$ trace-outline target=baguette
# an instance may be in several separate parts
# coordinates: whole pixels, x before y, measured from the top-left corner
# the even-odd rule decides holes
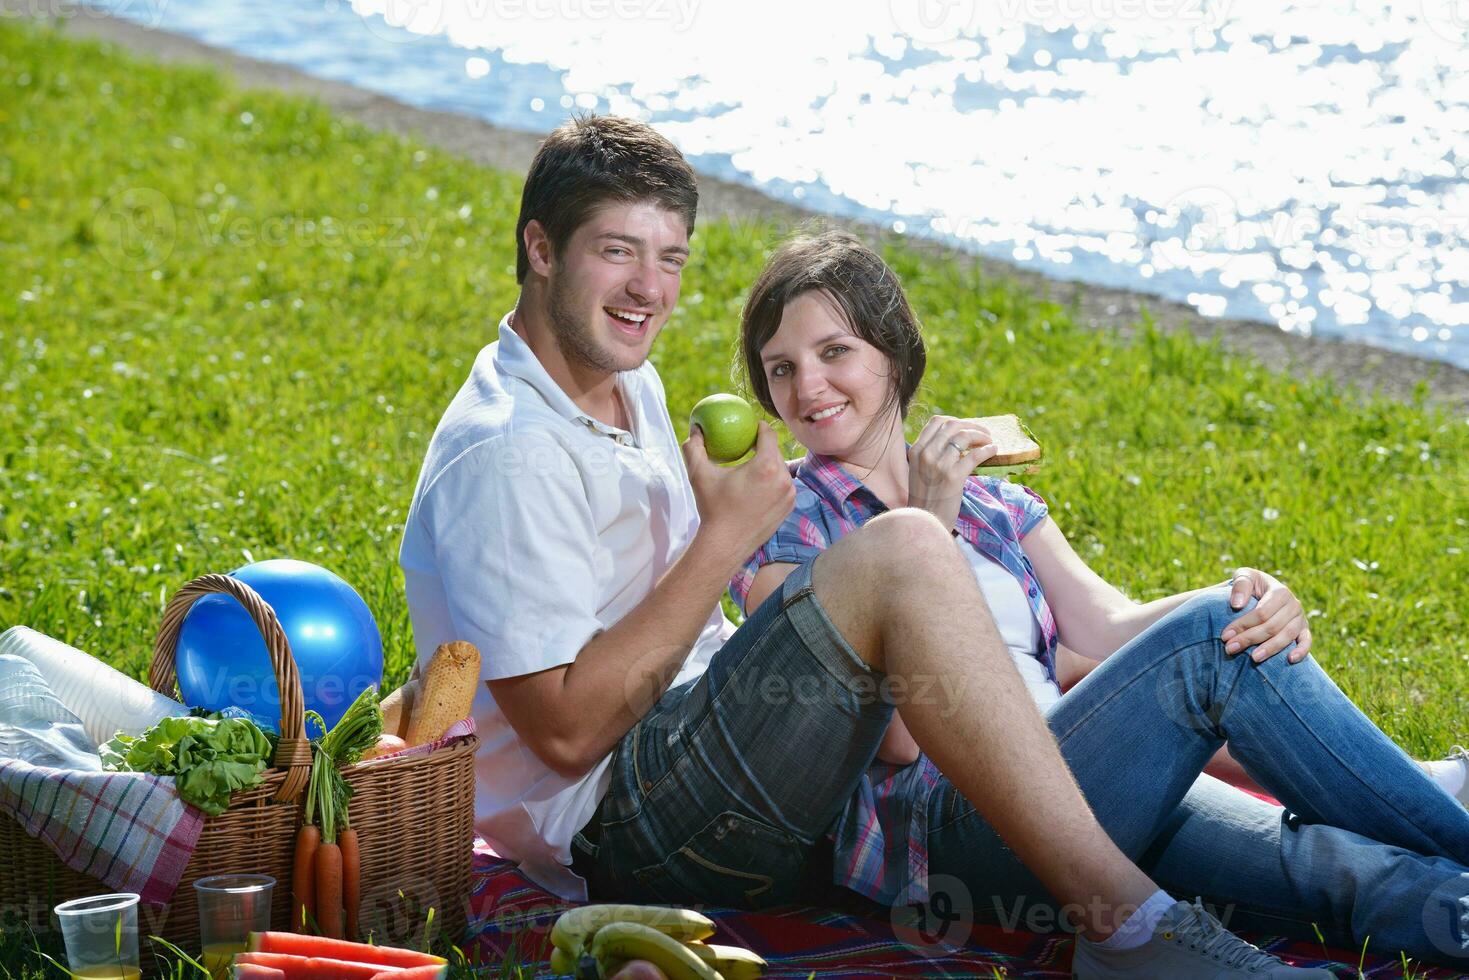
[[[406,739],[408,722],[412,715],[419,687],[419,678],[415,675],[404,684],[383,699],[380,706],[383,714],[383,733]]]
[[[421,745],[438,739],[455,723],[469,716],[480,681],[480,652],[471,644],[464,641],[454,641],[439,646],[423,672],[409,718],[404,739],[408,746]]]

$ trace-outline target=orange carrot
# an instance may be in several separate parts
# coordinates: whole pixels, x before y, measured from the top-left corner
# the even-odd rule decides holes
[[[315,856],[320,844],[321,834],[319,828],[312,824],[304,823],[297,834],[292,874],[292,930],[305,932],[309,924],[315,921],[316,911],[314,880],[314,868]]]
[[[340,847],[336,843],[324,842],[316,849],[314,864],[315,880],[316,917],[319,933],[329,938],[343,939],[342,902],[343,895],[342,886],[342,855]]]
[[[342,864],[342,891],[345,920],[345,939],[357,941],[358,921],[360,906],[360,855],[356,830],[347,827],[339,833],[338,838]]]

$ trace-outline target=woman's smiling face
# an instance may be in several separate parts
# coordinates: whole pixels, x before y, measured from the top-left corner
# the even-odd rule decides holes
[[[793,436],[810,451],[847,460],[866,447],[864,441],[875,437],[879,445],[893,424],[900,426],[898,405],[892,391],[892,368],[887,355],[855,334],[831,299],[823,291],[810,291],[798,296],[785,305],[778,329],[759,352],[773,405]]]

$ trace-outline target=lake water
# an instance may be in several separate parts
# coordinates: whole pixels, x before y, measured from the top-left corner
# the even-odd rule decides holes
[[[1189,303],[1206,315],[1257,319],[1301,335],[1344,336],[1469,368],[1469,188],[1460,177],[1469,158],[1469,0],[1403,0],[1390,6],[1329,2],[1243,5],[1224,0],[434,0],[97,0],[109,13],[428,107],[465,113],[501,126],[544,133],[578,107],[645,118],[678,144],[700,170],[806,206],[944,240],[1056,276],[1156,293]]]

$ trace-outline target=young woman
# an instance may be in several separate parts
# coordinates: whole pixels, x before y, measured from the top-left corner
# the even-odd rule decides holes
[[[1084,564],[1033,489],[971,472],[995,451],[988,432],[973,420],[936,414],[909,445],[902,424],[925,367],[924,341],[900,283],[879,256],[848,234],[793,239],[772,256],[752,291],[742,317],[742,353],[754,395],[809,451],[791,466],[798,498],[792,515],[731,582],[730,592],[745,613],[755,610],[790,574],[840,537],[892,507],[921,507],[949,528],[981,587],[1002,637],[1104,829],[1164,889],[1238,907],[1230,924],[1309,937],[1317,926],[1333,941],[1458,965],[1469,963],[1469,813],[1451,793],[1464,759],[1436,765],[1441,785],[1370,722],[1307,655],[1312,637],[1300,603],[1284,585],[1259,570],[1241,569],[1232,582],[1136,605]],[[939,886],[968,900],[976,915],[1014,922],[1049,900],[973,808],[919,751],[901,723],[904,699],[933,695],[916,690],[892,693],[897,709],[869,776],[830,831],[836,880],[882,903],[927,899]],[[1227,740],[1239,765],[1286,807],[1268,804],[1200,772]],[[1061,644],[1095,666],[1063,695],[1057,680],[1056,653]]]

